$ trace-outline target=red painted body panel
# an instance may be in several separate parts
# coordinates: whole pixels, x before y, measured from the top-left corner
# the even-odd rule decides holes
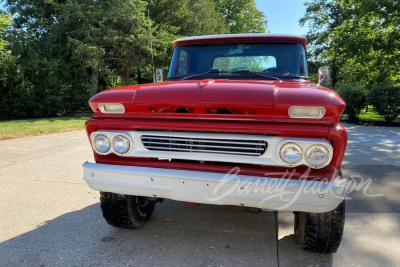
[[[291,124],[270,123],[250,122],[215,121],[202,120],[200,121],[184,120],[159,120],[137,119],[133,120],[129,119],[99,119],[101,118],[89,120],[86,124],[88,135],[95,131],[104,130],[128,131],[143,130],[179,131],[199,132],[222,133],[255,134],[292,137],[309,138],[317,138],[326,139],[329,135],[329,126],[321,125]]]
[[[255,121],[266,122],[319,124],[330,125],[339,123],[339,119],[345,108],[346,104],[335,92],[305,80],[272,81],[258,80],[253,81],[243,80],[198,80],[196,81],[179,81],[120,88],[102,92],[90,99],[90,104],[95,113],[95,117],[104,118],[131,118],[154,119],[180,119],[184,120]],[[324,118],[319,120],[311,119],[293,119],[289,117],[288,111],[291,106],[320,106],[325,107],[327,112]],[[127,114],[102,114],[97,107],[101,103],[123,103]],[[218,109],[226,109],[232,111],[232,114],[213,114],[209,112]],[[175,113],[174,109],[187,109],[190,113]]]

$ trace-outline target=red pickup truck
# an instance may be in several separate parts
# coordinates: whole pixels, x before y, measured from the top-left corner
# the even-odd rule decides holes
[[[295,235],[300,246],[306,250],[315,252],[332,253],[338,249],[343,233],[345,205],[344,199],[345,183],[339,174],[347,143],[347,132],[338,122],[347,105],[336,93],[322,86],[330,77],[326,68],[319,84],[310,83],[308,75],[306,52],[306,39],[302,37],[258,34],[189,37],[177,40],[173,45],[173,56],[167,82],[131,86],[109,90],[99,93],[90,100],[90,105],[94,112],[94,118],[86,122],[86,130],[93,149],[96,163],[84,163],[84,178],[90,187],[100,192],[101,208],[106,221],[114,227],[135,229],[143,225],[151,216],[156,204],[164,199],[218,205],[233,205],[272,210],[294,211],[295,217]]]

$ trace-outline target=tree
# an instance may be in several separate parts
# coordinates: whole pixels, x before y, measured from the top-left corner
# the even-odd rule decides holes
[[[7,41],[6,40],[5,41],[3,36],[6,30],[11,24],[10,16],[9,15],[1,14],[0,12],[0,55],[4,55],[6,52]]]
[[[215,4],[212,0],[182,0],[178,1],[172,0],[148,0],[149,16],[153,23],[153,34],[155,61],[158,67],[168,68],[171,59],[172,53],[171,45],[173,41],[179,38],[190,36],[220,34],[229,33],[229,27],[226,23],[221,13],[219,13]]]
[[[7,34],[6,30],[12,25],[9,15],[0,14],[0,119],[7,118],[12,111],[8,105],[9,93],[9,88],[17,84],[20,78],[15,64],[16,58],[9,49],[9,42],[5,39],[7,38]]]
[[[366,0],[334,0],[330,1],[314,0],[308,2],[305,16],[300,20],[301,24],[310,23],[310,29],[307,35],[312,60],[331,65],[333,72],[333,87],[339,81],[343,82],[360,81],[366,84],[369,90],[382,84],[389,83],[400,83],[398,68],[400,61],[400,23],[399,19],[400,13],[400,0],[384,0],[380,1]]]
[[[120,76],[128,82],[130,78],[131,69],[143,67],[144,63],[150,54],[150,50],[148,46],[149,40],[148,30],[149,22],[145,16],[146,2],[140,0],[118,1],[105,0],[101,1],[70,1],[64,4],[58,6],[60,11],[59,21],[60,19],[59,31],[67,37],[68,46],[71,50],[72,54],[72,58],[80,63],[88,81],[90,81],[92,95],[97,94],[99,80],[111,75],[113,69],[124,75]]]
[[[63,115],[79,107],[87,105],[87,99],[99,91],[124,85],[153,81],[153,58],[157,68],[168,69],[172,52],[172,41],[181,37],[197,35],[218,34],[233,32],[250,32],[265,31],[265,18],[256,8],[253,0],[214,1],[214,0],[41,0],[6,0],[6,7],[12,16],[12,26],[2,26],[5,17],[1,17],[0,32],[1,36],[0,47],[1,55],[8,55],[6,60],[0,59],[0,70],[3,75],[0,79],[0,118],[45,117]],[[237,16],[232,15],[240,10],[241,14]]]
[[[84,105],[90,92],[78,64],[70,58],[71,53],[67,43],[68,38],[60,29],[60,16],[62,11],[59,7],[63,1],[40,1],[23,0],[19,1],[8,1],[8,7],[13,15],[13,25],[8,32],[9,48],[17,56],[16,67],[21,78],[18,84],[7,86],[9,110],[15,112],[7,116],[16,118],[29,117],[60,116],[64,114],[69,110]]]
[[[17,66],[23,78],[19,86],[7,86],[9,106],[15,105],[18,113],[8,117],[32,117],[61,115],[80,106],[85,106],[90,95],[98,93],[99,85],[104,89],[110,88],[113,75],[129,79],[130,71],[133,67],[142,67],[149,54],[147,29],[148,22],[145,15],[146,2],[138,0],[120,1],[103,0],[95,1],[78,0],[74,1],[44,1],[22,0],[20,1],[8,1],[10,11],[14,14],[14,24],[8,33],[10,47],[14,54],[18,55]],[[123,84],[119,81],[113,85],[119,86]],[[16,94],[19,90],[24,93]]]
[[[262,33],[266,32],[267,24],[267,20],[264,14],[258,10],[254,1],[255,0],[213,0],[216,5],[218,10],[223,16],[227,25],[228,25],[230,29],[230,33]]]
[[[364,85],[359,83],[354,82],[352,83],[347,82],[345,83],[339,83],[337,87],[337,91],[347,104],[345,112],[348,116],[351,122],[358,122],[358,116],[363,108],[365,107],[367,99],[367,93]]]
[[[391,86],[386,84],[385,86],[372,89],[368,97],[370,98],[370,103],[373,105],[380,115],[384,117],[386,121],[390,123],[394,121],[400,114],[400,87]]]

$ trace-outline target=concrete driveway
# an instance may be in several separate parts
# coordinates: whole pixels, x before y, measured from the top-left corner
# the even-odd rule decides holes
[[[84,266],[88,265],[105,266],[123,266],[127,265],[144,266],[155,265],[178,266],[375,266],[398,266],[400,245],[400,128],[345,125],[350,135],[349,147],[343,168],[343,175],[352,179],[371,178],[372,184],[367,187],[367,194],[376,197],[368,197],[363,191],[364,187],[350,193],[351,200],[347,201],[347,209],[344,239],[338,252],[331,255],[308,253],[297,247],[293,239],[293,214],[286,213],[263,212],[259,214],[249,213],[240,207],[210,206],[189,207],[183,203],[168,201],[157,205],[152,220],[145,226],[137,231],[118,230],[108,226],[102,217],[98,202],[98,193],[88,188],[82,179],[82,162],[94,160],[84,131],[6,141],[0,143],[0,266]]]

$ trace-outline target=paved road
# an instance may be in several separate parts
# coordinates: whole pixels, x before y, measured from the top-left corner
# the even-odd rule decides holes
[[[376,195],[383,194],[383,197],[365,197],[361,190],[349,194],[352,199],[347,202],[347,214],[344,238],[339,252],[330,256],[304,252],[296,246],[293,240],[293,214],[265,212],[258,214],[246,212],[242,207],[223,207],[203,205],[194,208],[178,202],[168,201],[158,205],[151,221],[143,228],[135,231],[117,230],[107,225],[101,215],[98,202],[98,193],[89,189],[82,180],[82,163],[93,158],[86,136],[83,131],[13,140],[0,142],[0,266],[81,266],[85,265],[118,266],[132,265],[139,266],[159,265],[178,266],[303,266],[340,266],[344,265],[361,266],[396,266],[400,260],[398,252],[400,248],[400,179],[400,132],[399,128],[369,127],[346,125],[351,136],[343,170],[344,176],[371,178],[373,182],[366,193]]]

